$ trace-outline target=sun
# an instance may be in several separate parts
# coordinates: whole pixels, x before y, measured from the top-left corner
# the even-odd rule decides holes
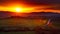
[[[14,9],[17,11],[15,12],[21,12],[21,10],[23,9],[19,8]]]
[[[32,8],[28,8],[20,7],[13,7],[11,10],[10,8],[11,12],[22,13],[30,13],[32,11],[30,10],[34,10]]]

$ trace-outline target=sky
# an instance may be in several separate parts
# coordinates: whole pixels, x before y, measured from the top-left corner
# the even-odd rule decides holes
[[[20,8],[20,6],[23,7],[30,7],[28,8],[32,7],[30,8],[35,8],[35,11],[41,11],[44,9],[45,10],[49,11],[50,9],[51,13],[53,9],[54,11],[53,12],[60,12],[60,0],[0,0],[0,9],[3,10],[3,9],[7,10],[13,7],[19,6]],[[7,7],[7,8],[6,9],[6,7]],[[55,11],[55,10],[56,10],[57,11]],[[41,10],[41,9],[42,9],[42,10]]]

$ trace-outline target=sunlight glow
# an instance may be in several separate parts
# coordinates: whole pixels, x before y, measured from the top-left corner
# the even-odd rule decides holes
[[[11,11],[13,12],[24,13],[28,13],[32,11],[34,9],[32,8],[23,8],[17,7],[12,9],[15,9]]]
[[[23,9],[19,8],[14,9],[17,11],[15,12],[19,12]]]
[[[41,9],[43,8],[36,9],[39,7],[35,8],[37,7],[30,7],[18,6],[8,6],[6,7],[0,6],[0,11],[6,11],[11,12],[22,13],[26,13],[37,12],[51,12],[60,13],[60,10],[56,10],[50,9],[43,9],[45,8]]]

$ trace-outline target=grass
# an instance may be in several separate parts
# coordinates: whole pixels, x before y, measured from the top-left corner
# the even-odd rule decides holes
[[[29,19],[17,18],[12,18],[10,19],[0,19],[0,27],[8,27],[6,26],[10,27],[9,26],[13,27],[17,26],[21,27],[19,26],[24,27],[28,27],[32,28],[38,26],[44,26],[47,22],[47,20],[39,19]],[[33,31],[27,31],[23,32],[19,31],[21,32],[0,32],[0,34],[35,34],[35,32]],[[55,25],[59,23],[55,22],[54,25]],[[59,26],[60,26],[60,25],[59,24]]]
[[[53,25],[58,28],[60,28],[60,22],[58,22],[54,21]]]
[[[0,26],[22,26],[26,27],[24,26],[28,27],[32,27],[45,25],[47,20],[35,19],[27,19],[19,18],[21,19],[17,18],[19,19],[13,18],[14,19],[10,18],[12,19],[4,19],[0,20]]]
[[[8,26],[13,27],[18,26],[21,27],[19,26],[24,27],[28,27],[32,28],[36,26],[41,26],[45,25],[47,20],[35,19],[29,19],[17,18],[10,18],[12,19],[8,18],[10,19],[1,19],[0,22],[0,27],[8,27],[6,26],[10,27]],[[35,32],[33,31],[28,31],[24,32],[0,32],[0,34],[35,34]]]
[[[0,34],[35,34],[35,32],[33,31],[29,31],[25,32],[0,32]]]

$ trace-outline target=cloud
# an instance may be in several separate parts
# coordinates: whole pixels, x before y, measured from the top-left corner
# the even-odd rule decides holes
[[[21,3],[31,6],[31,5],[34,6],[41,7],[39,6],[43,5],[44,8],[42,9],[47,9],[56,10],[60,10],[60,0],[0,0],[0,6],[6,6],[10,4],[19,3],[20,4]],[[37,8],[39,10],[42,8]],[[50,6],[48,7],[44,7],[45,6]]]
[[[60,0],[0,0],[0,4],[9,3],[13,2],[17,2],[22,3],[20,2],[32,5],[37,5],[48,4],[60,4]]]

